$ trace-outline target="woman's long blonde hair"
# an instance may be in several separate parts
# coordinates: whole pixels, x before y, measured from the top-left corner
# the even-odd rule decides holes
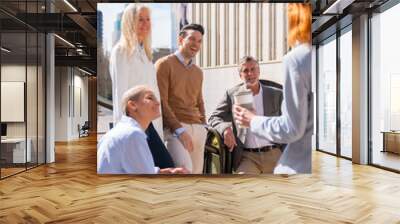
[[[288,26],[289,30],[288,37],[288,45],[293,48],[296,44],[296,40],[300,43],[306,43],[311,44],[311,5],[307,3],[289,3],[287,8],[288,16]]]
[[[147,6],[135,3],[130,3],[125,9],[122,16],[121,25],[121,35],[119,43],[124,50],[130,55],[133,53],[138,44],[137,33],[136,35],[135,25],[139,11],[143,9],[147,9],[150,13],[150,9]],[[151,47],[151,27],[150,31],[147,37],[143,41],[143,46],[146,54],[149,60],[151,61],[153,57]]]

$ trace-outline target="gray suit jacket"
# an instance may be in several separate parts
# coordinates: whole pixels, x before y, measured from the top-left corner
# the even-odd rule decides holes
[[[239,165],[244,145],[247,129],[237,127],[236,123],[235,123],[233,118],[232,107],[234,103],[234,95],[238,92],[245,90],[245,85],[242,83],[226,91],[222,100],[217,106],[217,107],[210,117],[209,119],[209,123],[223,138],[223,133],[227,127],[233,127],[233,131],[236,137],[237,147],[233,151],[233,168],[236,169]],[[283,95],[281,90],[277,88],[272,87],[263,85],[260,82],[263,93],[263,98],[264,116],[281,116],[281,104],[283,99]]]

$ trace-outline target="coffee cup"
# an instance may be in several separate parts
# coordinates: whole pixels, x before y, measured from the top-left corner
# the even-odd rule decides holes
[[[253,102],[253,95],[251,91],[243,91],[234,95],[234,100],[235,104],[236,104],[249,110],[253,110],[254,109]]]
[[[234,95],[234,102],[235,104],[245,108],[251,111],[252,110],[254,109],[253,100],[253,95],[251,91],[242,91],[244,92],[240,92]],[[238,125],[239,128],[245,128],[244,126]]]

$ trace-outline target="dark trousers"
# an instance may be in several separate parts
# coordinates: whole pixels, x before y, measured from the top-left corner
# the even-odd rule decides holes
[[[161,139],[154,127],[152,123],[151,123],[146,131],[147,139],[148,144],[152,154],[155,165],[161,169],[166,168],[175,167],[173,160],[166,148],[163,141]]]

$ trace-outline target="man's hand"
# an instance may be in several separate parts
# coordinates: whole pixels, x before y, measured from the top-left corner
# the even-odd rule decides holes
[[[229,128],[226,128],[223,134],[224,139],[224,143],[228,148],[231,153],[232,151],[233,150],[235,146],[237,146],[236,140],[231,127],[227,127]]]
[[[182,167],[178,167],[180,168],[170,168],[160,169],[159,173],[162,174],[189,174],[189,172],[186,168]]]
[[[233,107],[234,117],[236,121],[240,126],[245,127],[249,127],[252,119],[255,115],[254,113],[250,111],[245,108],[235,104]]]
[[[193,150],[193,144],[191,136],[186,132],[188,131],[184,131],[184,132],[180,134],[178,138],[183,145],[185,149],[189,152],[192,152]]]

